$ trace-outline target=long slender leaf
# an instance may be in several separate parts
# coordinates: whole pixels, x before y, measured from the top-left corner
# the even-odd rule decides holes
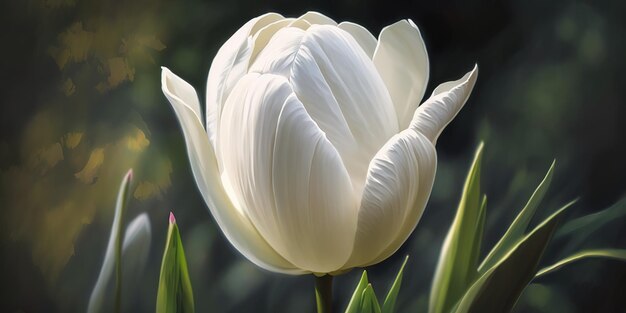
[[[369,283],[367,275],[367,271],[364,270],[351,299],[346,309],[345,313],[356,313],[360,312],[362,301],[363,292]]]
[[[573,263],[577,261],[586,259],[591,258],[605,258],[618,260],[622,261],[626,261],[626,249],[596,249],[594,250],[587,250],[576,253],[540,270],[535,277],[540,277],[553,272],[569,264]]]
[[[366,288],[364,289],[362,297],[362,301],[360,313],[381,313],[381,309],[372,286],[371,284],[368,284]]]
[[[130,182],[132,179],[132,170],[129,170],[122,180],[118,193],[115,209],[114,217],[102,267],[98,279],[90,297],[87,312],[89,313],[102,312],[107,288],[111,276],[114,270],[116,279],[115,298],[114,300],[115,304],[114,311],[119,312],[121,304],[121,261],[123,221],[127,203],[130,193]]]
[[[570,254],[574,251],[579,249],[582,244],[587,241],[592,234],[611,222],[620,218],[626,215],[626,198],[624,198],[619,201],[608,208],[598,212],[577,218],[566,223],[556,232],[555,237],[557,239],[567,238],[569,239],[565,245],[561,250],[563,254]]]
[[[169,225],[166,245],[162,261],[157,298],[156,313],[194,313],[194,304],[192,288],[188,273],[187,264],[181,239],[174,215],[170,213]]]
[[[125,297],[121,300],[121,311],[124,312],[126,307],[132,302],[133,297],[148,259],[151,242],[151,229],[150,222],[146,213],[142,213],[131,221],[126,228],[124,233],[121,257],[122,263],[122,274],[121,279]],[[114,258],[109,257],[107,262],[112,264],[103,264],[103,268],[110,269],[101,273],[96,284],[97,288],[95,288],[90,299],[90,312],[113,312],[115,309],[115,283],[110,283],[113,276]]]
[[[530,198],[525,206],[520,212],[505,233],[489,253],[480,266],[478,270],[480,274],[484,273],[501,259],[524,235],[532,218],[534,215],[540,202],[542,201],[551,182],[555,165],[555,161],[553,161],[547,173]]]
[[[479,262],[485,223],[486,217],[486,211],[487,199],[486,195],[483,195],[479,211],[479,214],[474,235],[473,248],[472,255],[470,258],[471,264],[470,268],[474,269],[474,270],[478,276],[478,270]]]
[[[475,278],[476,272],[472,260],[476,254],[475,238],[477,227],[480,223],[481,196],[480,191],[480,173],[483,144],[481,142],[477,150],[465,183],[462,195],[456,215],[444,242],[432,285],[429,304],[429,312],[434,313],[448,312],[464,293]]]
[[[539,262],[547,245],[552,237],[559,221],[565,211],[572,203],[569,203],[549,217],[521,240],[502,257],[499,262],[487,270],[467,291],[453,311],[457,313],[476,312],[486,313],[493,312],[509,312],[513,307],[524,289],[535,276]]]
[[[404,260],[398,273],[383,303],[382,313],[391,313],[395,311],[395,307],[398,294],[401,286],[404,268],[408,260],[408,254]]]

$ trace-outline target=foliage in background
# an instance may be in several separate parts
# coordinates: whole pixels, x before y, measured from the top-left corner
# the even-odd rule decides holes
[[[508,229],[483,260],[479,264],[486,214],[486,196],[480,193],[480,178],[483,143],[478,149],[466,180],[458,210],[441,250],[441,254],[431,289],[429,312],[433,313],[498,312],[507,312],[512,310],[527,285],[535,278],[555,270],[566,264],[589,257],[611,258],[626,261],[626,250],[612,249],[602,249],[577,252],[572,256],[565,258],[540,271],[539,266],[542,257],[559,224],[563,214],[575,201],[570,202],[548,217],[531,231],[527,229],[552,179],[554,162],[545,177]],[[593,221],[603,221],[599,217],[575,222],[582,228],[594,228]]]
[[[111,233],[100,274],[92,292],[87,309],[87,313],[110,312],[122,312],[122,295],[128,297],[135,293],[134,288],[152,288],[147,284],[137,284],[136,280],[145,265],[150,247],[151,235],[150,224],[146,213],[141,214],[130,222],[124,231],[124,222],[131,190],[132,170],[130,170],[123,179],[118,193]],[[193,293],[187,267],[187,263],[177,224],[174,215],[170,212],[168,232],[162,262],[157,294],[156,313],[194,313]],[[113,289],[109,283],[114,272],[115,282]]]
[[[123,292],[127,297],[133,294],[132,289],[137,285],[136,280],[141,273],[147,260],[151,239],[151,229],[149,220],[146,213],[142,213],[131,221],[124,232],[124,223],[130,194],[132,175],[132,170],[126,174],[121,183],[117,198],[113,222],[110,235],[101,270],[89,300],[87,313],[110,312],[120,312],[122,308],[122,302]],[[109,283],[113,275],[115,284]]]
[[[407,256],[401,266],[392,285],[387,294],[381,307],[372,285],[368,279],[366,270],[364,270],[345,311],[345,313],[392,313],[396,311],[396,303],[402,281],[404,269],[409,257]]]
[[[2,207],[6,207],[0,229],[1,236],[19,243],[31,245],[31,258],[44,277],[46,285],[56,294],[63,288],[55,288],[63,271],[75,252],[75,245],[89,224],[108,221],[113,214],[104,204],[114,199],[120,173],[134,167],[136,184],[129,192],[133,198],[146,202],[162,199],[163,193],[171,187],[172,162],[166,154],[159,153],[157,140],[152,137],[153,127],[148,124],[140,107],[150,107],[154,102],[140,94],[130,83],[145,83],[148,69],[156,67],[154,56],[166,48],[155,33],[160,31],[154,12],[136,4],[112,5],[109,9],[95,10],[93,3],[82,1],[61,1],[35,0],[21,2],[13,7],[29,10],[27,18],[43,22],[45,26],[36,30],[37,38],[28,37],[29,26],[15,28],[15,32],[22,33],[34,47],[20,51],[18,43],[6,54],[32,52],[30,62],[15,61],[19,55],[2,59],[21,66],[17,75],[27,75],[30,66],[36,69],[36,79],[16,79],[38,92],[20,92],[23,96],[16,100],[7,95],[3,108],[19,108],[3,125],[9,127],[19,122],[19,128],[3,131],[0,175]],[[8,142],[11,148],[3,147]]]

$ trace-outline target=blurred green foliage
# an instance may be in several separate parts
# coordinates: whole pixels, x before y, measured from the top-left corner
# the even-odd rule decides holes
[[[482,163],[486,164],[481,185],[489,197],[490,212],[485,221],[485,245],[493,246],[532,191],[530,182],[538,181],[550,160],[557,158],[560,165],[545,207],[579,196],[579,204],[568,214],[581,215],[599,210],[625,196],[626,158],[626,109],[622,73],[626,71],[625,2],[616,0],[591,1],[466,1],[462,2],[351,0],[323,1],[203,1],[132,1],[30,0],[2,2],[0,12],[2,18],[0,74],[2,93],[0,147],[0,205],[4,217],[0,221],[0,277],[15,284],[2,290],[0,312],[83,312],[104,255],[118,180],[129,167],[135,169],[136,181],[127,213],[130,219],[144,211],[151,216],[155,246],[166,239],[167,227],[161,223],[172,209],[177,215],[195,288],[197,312],[295,312],[314,307],[311,277],[291,277],[264,272],[243,259],[224,239],[210,217],[193,183],[179,126],[160,90],[159,65],[166,65],[195,86],[201,95],[212,58],[222,43],[249,18],[272,10],[292,17],[316,9],[333,18],[358,22],[377,34],[381,28],[402,18],[413,18],[425,38],[431,64],[429,89],[466,71],[477,61],[482,71],[468,104],[438,140],[439,166],[433,194],[418,228],[400,251],[386,262],[368,269],[369,277],[381,285],[390,285],[404,254],[412,255],[412,265],[405,269],[402,290],[395,304],[398,312],[426,311],[429,290],[441,245],[453,217],[469,159],[476,143],[483,139],[489,146]],[[518,312],[620,312],[626,304],[626,270],[616,263],[574,265],[528,286],[517,306]],[[151,249],[148,265],[140,281],[145,288],[134,288],[130,293],[132,312],[154,312],[161,249]],[[625,247],[626,220],[619,214],[579,243],[576,249],[603,246]],[[345,308],[361,271],[353,271],[335,280],[336,309]],[[548,251],[544,257],[549,261],[565,257]]]

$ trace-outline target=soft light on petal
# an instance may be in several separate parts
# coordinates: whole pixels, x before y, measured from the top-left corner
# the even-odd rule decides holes
[[[253,41],[251,37],[265,26],[284,18],[280,15],[275,13],[268,13],[255,18],[245,24],[226,41],[218,51],[211,65],[207,80],[206,93],[206,120],[207,128],[212,135],[210,137],[211,144],[216,147],[215,136],[217,135],[219,116],[221,113],[221,109],[230,92],[239,79],[248,71],[249,61],[253,51]]]
[[[352,250],[356,228],[357,203],[348,174],[338,153],[307,113],[301,102],[293,94],[287,101],[281,113],[276,136],[276,144],[274,149],[273,184],[279,225],[286,240],[286,258],[295,265],[319,273],[325,273],[339,270],[348,259]]]
[[[386,258],[398,249],[415,227],[420,218],[431,191],[436,169],[436,152],[431,142],[421,134],[411,129],[407,129],[391,138],[380,150],[370,164],[369,170],[359,212],[357,234],[353,253],[346,267],[364,266],[376,263]]]
[[[348,22],[343,22],[338,25],[338,27],[349,33],[359,44],[366,54],[370,59],[373,57],[377,44],[377,40],[367,29],[360,25],[354,23]]]
[[[241,209],[250,219],[265,240],[282,255],[284,239],[278,231],[277,220],[272,182],[272,169],[274,146],[278,119],[286,98],[292,93],[291,88],[285,83],[285,79],[279,76],[267,74],[250,73],[243,77],[233,90],[233,94],[226,102],[222,116],[224,120],[220,129],[219,150],[223,165],[222,182],[225,187],[229,189],[230,198],[237,201]]]
[[[256,229],[245,216],[241,215],[227,195],[221,182],[220,175],[213,147],[209,142],[209,136],[202,126],[202,122],[190,107],[190,106],[182,102],[180,96],[176,94],[174,90],[169,89],[172,80],[176,80],[176,76],[164,67],[162,74],[162,89],[172,106],[181,125],[185,139],[188,155],[196,183],[202,195],[218,225],[232,245],[247,258],[259,266],[272,271],[293,274],[301,274],[305,271],[296,268],[275,252],[260,235]]]
[[[162,70],[169,79],[162,82],[168,84],[162,88],[169,90],[169,97],[175,97],[177,102],[188,107],[195,114],[198,119],[202,120],[202,114],[199,99],[197,94],[194,88],[188,83],[179,77],[173,74],[168,68],[162,67]]]
[[[475,65],[474,69],[458,80],[441,84],[436,88],[431,97],[427,100],[416,110],[412,121],[410,127],[422,133],[434,143],[445,127],[457,114],[461,109],[469,97],[475,84],[479,68]]]
[[[346,32],[335,27],[314,25],[306,33],[293,60],[291,71],[290,80],[298,97],[303,103],[313,119],[325,133],[327,137],[338,150],[352,178],[357,194],[359,194],[365,179],[369,162],[382,145],[392,136],[398,132],[397,122],[393,105],[384,85],[373,64],[355,40]]]
[[[326,25],[331,25],[336,26],[337,24],[334,20],[318,12],[313,11],[309,11],[303,15],[298,18],[299,19],[304,20],[308,22],[313,25],[313,24]]]
[[[265,48],[268,43],[273,36],[278,31],[283,28],[291,25],[295,20],[291,18],[284,18],[286,19],[278,20],[267,25],[258,31],[253,37],[254,45],[252,53],[249,62],[250,65],[253,64],[260,51]]]
[[[424,42],[416,25],[410,20],[402,20],[382,29],[373,59],[374,63],[387,88],[395,106],[399,126],[402,130],[407,127],[415,110],[423,97],[428,82],[429,70],[429,62]]]
[[[257,229],[273,248],[297,267],[316,272],[328,272],[339,269],[346,261],[351,251],[356,225],[356,203],[349,177],[337,152],[311,118],[295,95],[286,78],[280,75],[251,73],[242,78],[225,105],[222,118],[229,121],[237,120],[241,123],[221,123],[220,149],[224,164],[224,169],[232,184],[234,192]]]
[[[300,28],[294,27],[288,27],[278,30],[273,36],[263,50],[259,53],[254,62],[250,67],[249,73],[268,73],[279,74],[287,77],[290,73],[293,61],[300,48],[300,44],[306,32]]]

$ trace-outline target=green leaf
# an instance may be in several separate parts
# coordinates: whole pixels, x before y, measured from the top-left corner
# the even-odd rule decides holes
[[[361,307],[363,295],[364,291],[369,284],[367,275],[367,271],[364,270],[351,299],[346,309],[345,313],[357,313],[361,311]]]
[[[540,277],[553,272],[567,265],[575,262],[581,260],[591,258],[605,258],[614,259],[622,261],[626,261],[626,250],[622,249],[597,249],[593,250],[589,250],[581,251],[563,259],[559,261],[554,264],[549,266],[542,269],[537,273],[535,277]]]
[[[170,212],[170,222],[168,230],[167,241],[162,262],[157,296],[156,313],[194,313],[194,305],[192,288],[188,273],[187,264],[182,243],[177,225],[173,214]]]
[[[89,313],[102,312],[107,288],[110,277],[115,269],[116,285],[115,283],[114,312],[120,312],[121,308],[121,281],[122,277],[121,263],[123,222],[127,204],[130,194],[130,183],[132,179],[132,170],[129,170],[121,182],[117,197],[113,222],[102,267],[98,279],[90,297],[87,312]]]
[[[477,269],[480,261],[479,261],[485,224],[487,199],[486,195],[483,195],[479,211],[479,214],[475,232],[474,237],[472,256],[470,258],[471,264],[470,268],[478,270]]]
[[[619,201],[608,208],[598,212],[591,214],[569,221],[559,228],[555,235],[556,239],[571,237],[571,238],[562,249],[562,253],[568,254],[579,249],[582,244],[587,241],[590,236],[595,232],[611,222],[626,215],[626,198]]]
[[[530,198],[525,206],[520,212],[505,233],[483,261],[478,270],[479,274],[483,274],[495,264],[499,262],[502,257],[524,236],[529,224],[535,213],[540,202],[542,201],[551,182],[555,165],[555,161],[554,160],[543,180],[538,186]]]
[[[510,249],[495,265],[490,268],[472,285],[459,302],[453,312],[459,313],[472,312],[509,312],[513,307],[524,289],[535,276],[540,259],[554,232],[562,215],[573,202],[566,205],[549,217]]]
[[[476,268],[473,260],[478,253],[479,245],[480,240],[476,240],[477,233],[482,233],[479,229],[481,222],[481,214],[480,173],[483,142],[478,148],[466,180],[457,213],[443,244],[430,295],[429,312],[434,313],[448,312],[464,293],[476,277]]]
[[[382,313],[391,313],[395,311],[395,306],[397,297],[402,283],[403,271],[408,260],[408,254],[404,260],[398,273],[384,301],[382,309]]]
[[[381,313],[381,309],[372,286],[370,283],[366,287],[363,292],[362,299],[361,309],[358,313]]]

